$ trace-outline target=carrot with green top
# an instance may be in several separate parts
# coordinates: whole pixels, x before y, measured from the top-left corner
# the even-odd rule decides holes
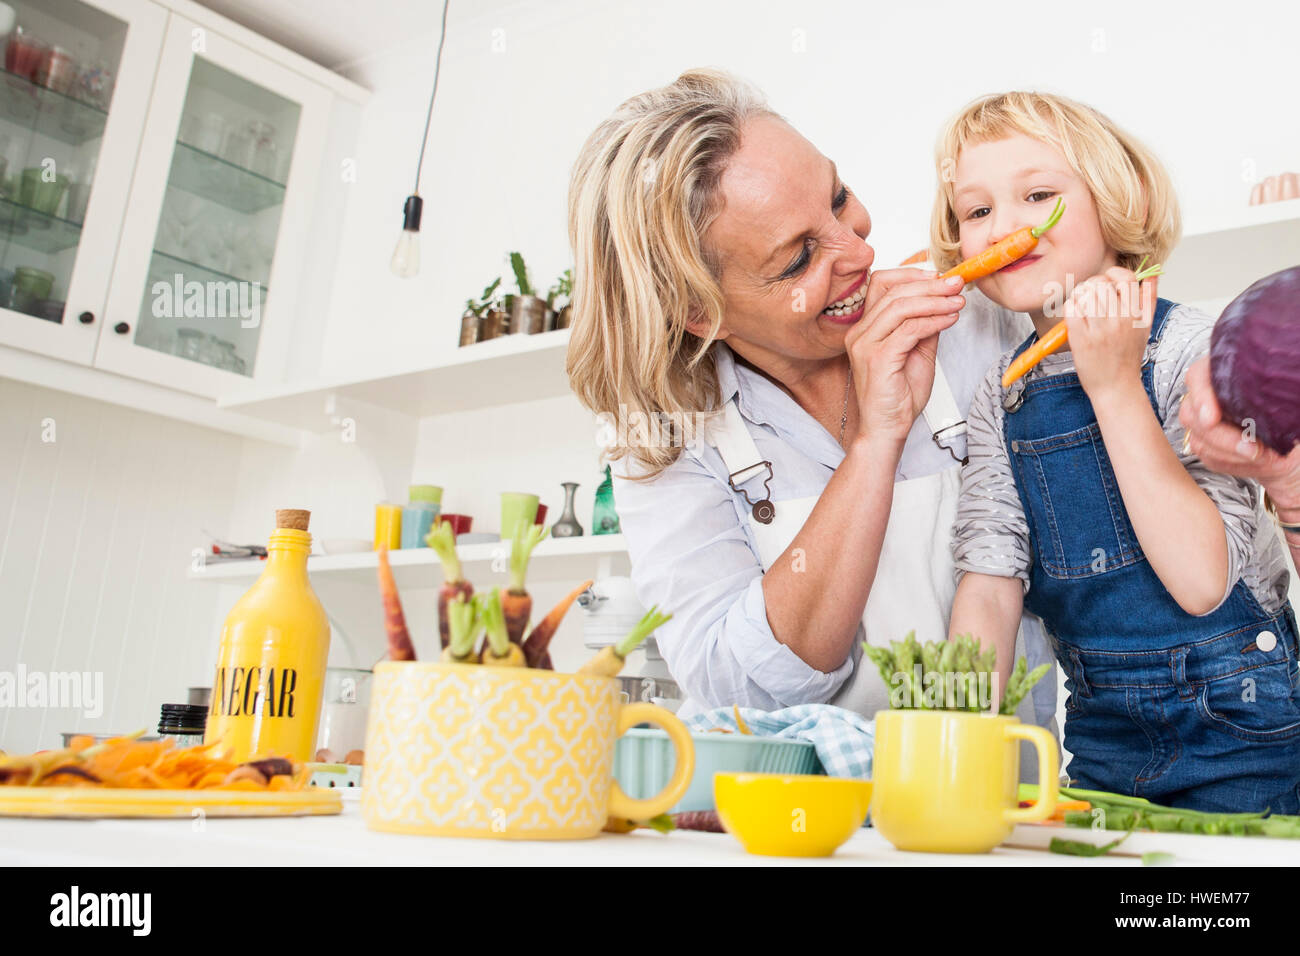
[[[449,643],[442,652],[442,662],[447,663],[477,664],[477,656],[475,651],[479,636],[483,629],[482,610],[482,597],[477,595],[472,596],[467,600],[464,595],[458,594],[446,603],[446,617],[450,631]]]
[[[487,639],[479,658],[481,664],[505,667],[527,667],[524,654],[519,644],[510,640],[503,611],[500,590],[495,587],[488,595],[482,598],[481,610],[483,623],[486,629]]]
[[[523,653],[529,667],[541,669],[554,670],[548,649],[550,642],[571,605],[583,592],[593,585],[594,581],[589,579],[578,586],[561,600],[532,630],[522,646]]]
[[[525,578],[530,557],[537,544],[546,537],[549,529],[540,525],[525,525],[521,522],[515,529],[509,561],[509,588],[500,598],[510,642],[521,646],[531,614],[532,599],[525,587]]]
[[[461,565],[455,548],[455,535],[449,522],[442,521],[426,536],[426,543],[434,550],[443,568],[444,580],[438,595],[438,616],[441,647],[445,650],[449,646],[450,638],[449,620],[447,612],[449,601],[459,595],[468,600],[474,593],[473,585],[462,577]]]
[[[1022,228],[998,241],[977,255],[966,260],[944,273],[940,278],[961,277],[967,284],[994,273],[1029,254],[1036,246],[1041,235],[1057,223],[1063,214],[1065,206],[1063,199],[1059,199],[1049,219],[1039,226]]]
[[[626,657],[644,641],[647,636],[660,626],[671,619],[672,615],[659,613],[656,606],[650,609],[630,632],[617,644],[604,647],[590,660],[579,669],[577,673],[594,676],[615,677],[620,673]]]
[[[1068,329],[1066,320],[1061,320],[1036,342],[1014,359],[1003,374],[1001,382],[1002,387],[1006,388],[1023,376],[1047,356],[1053,354],[1068,342]],[[1144,268],[1147,257],[1143,257],[1134,276],[1139,283],[1146,279],[1163,274],[1163,268],[1159,264]]]

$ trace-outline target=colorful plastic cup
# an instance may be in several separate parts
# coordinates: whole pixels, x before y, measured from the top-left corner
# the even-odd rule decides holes
[[[500,536],[503,541],[512,540],[517,526],[521,524],[526,528],[534,523],[540,500],[537,495],[513,492],[502,492],[501,497],[501,523]]]

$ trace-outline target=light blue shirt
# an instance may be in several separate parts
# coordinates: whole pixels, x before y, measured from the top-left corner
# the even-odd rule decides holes
[[[728,470],[714,446],[701,442],[683,449],[677,461],[650,483],[628,480],[629,458],[614,463],[614,498],[631,559],[633,585],[641,604],[671,610],[674,617],[656,632],[658,648],[687,699],[679,712],[684,716],[731,704],[768,710],[829,700],[852,674],[852,655],[835,671],[823,672],[809,665],[774,637],[766,614],[758,545],[750,526],[748,504],[728,486]],[[762,457],[772,462],[771,500],[819,496],[845,455],[838,441],[787,394],[762,375],[736,362],[725,343],[713,344],[722,400],[734,398]],[[980,380],[1003,352],[1019,343],[1033,330],[1027,316],[999,309],[972,288],[960,320],[940,336],[938,358],[960,411],[965,416]],[[951,454],[935,445],[923,417],[919,417],[907,440],[898,466],[897,481],[933,474],[955,465]],[[1053,658],[1037,618],[1025,617],[1025,651],[1030,668]],[[1045,726],[1055,711],[1056,681],[1044,679],[1033,689],[1035,716]],[[751,495],[763,489],[761,477],[744,485]],[[954,451],[964,457],[964,440],[957,441]]]

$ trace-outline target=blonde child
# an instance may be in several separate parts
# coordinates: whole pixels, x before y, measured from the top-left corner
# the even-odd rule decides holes
[[[1211,472],[1186,451],[1178,413],[1187,367],[1207,351],[1213,319],[1197,310],[1157,298],[1156,280],[1135,281],[1139,261],[1164,262],[1179,237],[1179,214],[1168,174],[1151,153],[1100,113],[1059,96],[1017,92],[981,98],[956,115],[941,136],[937,158],[941,183],[932,224],[932,259],[942,271],[1023,226],[1041,224],[1061,197],[1066,213],[1027,257],[976,283],[989,299],[1030,316],[1036,334],[1000,360],[978,390],[969,413],[969,453],[953,542],[959,581],[950,633],[973,633],[996,646],[1004,680],[1023,607],[1042,617],[1067,680],[1065,747],[1073,755],[1067,773],[1079,787],[1139,795],[1163,804],[1213,811],[1300,812],[1300,703],[1295,616],[1286,598],[1286,560],[1252,482]],[[1069,348],[1049,357],[1009,389],[999,381],[1010,361],[1063,317],[1069,326]]]

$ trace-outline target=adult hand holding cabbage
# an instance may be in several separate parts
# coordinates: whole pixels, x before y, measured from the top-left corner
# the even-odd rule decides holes
[[[1187,448],[1217,471],[1258,480],[1268,494],[1287,533],[1293,555],[1300,564],[1300,559],[1300,497],[1300,266],[1274,273],[1254,283],[1226,307],[1214,329],[1209,356],[1190,367],[1186,377],[1188,392],[1180,411],[1180,421],[1188,430]]]
[[[1256,441],[1247,440],[1240,424],[1226,420],[1212,386],[1208,358],[1203,358],[1190,367],[1186,375],[1187,393],[1180,411],[1180,421],[1188,431],[1188,448],[1209,467],[1220,472],[1258,480],[1273,501],[1281,521],[1287,524],[1300,524],[1300,445],[1284,456]],[[1300,534],[1290,534],[1287,541],[1300,564]]]

